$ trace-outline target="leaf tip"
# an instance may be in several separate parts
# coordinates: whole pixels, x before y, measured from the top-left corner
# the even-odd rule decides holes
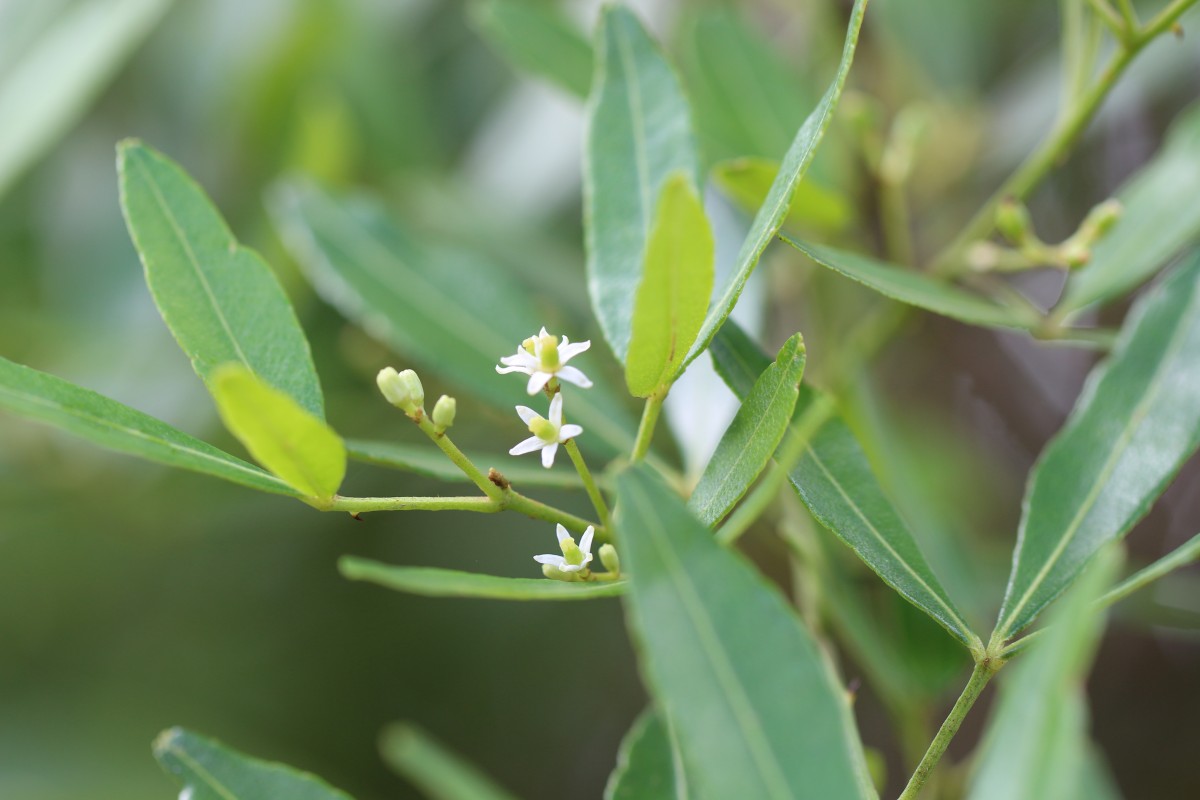
[[[158,734],[155,738],[152,745],[152,751],[156,759],[160,759],[169,752],[175,749],[178,741],[186,735],[186,731],[180,727],[176,726],[165,730]]]

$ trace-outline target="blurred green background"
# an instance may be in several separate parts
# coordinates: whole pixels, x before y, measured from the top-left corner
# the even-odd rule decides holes
[[[340,554],[516,575],[535,574],[529,556],[550,547],[550,530],[521,518],[418,513],[353,519],[113,455],[9,415],[0,415],[0,797],[5,800],[144,799],[175,796],[148,749],[158,730],[182,724],[257,756],[280,760],[317,773],[362,800],[417,796],[378,759],[376,734],[390,720],[414,719],[525,798],[598,797],[622,735],[645,701],[617,601],[541,605],[413,598],[342,580],[334,567]],[[411,439],[411,431],[375,394],[372,375],[384,364],[407,365],[318,300],[283,250],[262,207],[263,192],[285,172],[306,171],[336,186],[372,188],[421,236],[484,248],[497,260],[579,293],[582,281],[579,179],[581,104],[563,90],[515,71],[481,36],[469,3],[377,0],[177,0],[73,114],[0,198],[0,354],[90,387],[237,452],[218,427],[209,398],[156,314],[119,212],[113,145],[136,135],[177,160],[207,188],[239,237],[275,266],[302,318],[328,398],[330,422],[347,436]],[[1025,472],[1066,415],[1095,356],[924,317],[891,343],[850,400],[857,428],[949,587],[980,620],[993,616],[1008,566]],[[873,0],[853,85],[861,94],[845,106],[815,174],[856,211],[835,237],[869,251],[878,246],[877,189],[863,156],[898,111],[917,101],[930,120],[911,190],[918,252],[934,249],[1047,129],[1058,97],[1056,4],[1036,1]],[[739,155],[778,157],[831,71],[846,8],[834,0],[763,0],[740,4],[635,2],[683,67],[709,161]],[[1129,799],[1200,795],[1194,752],[1200,743],[1199,575],[1183,573],[1118,611],[1091,682],[1095,736]],[[1154,152],[1170,119],[1197,97],[1200,51],[1191,40],[1158,43],[1138,62],[1077,153],[1038,194],[1032,209],[1047,239],[1062,235]],[[748,311],[771,346],[798,328],[808,338],[813,371],[867,298],[839,279],[812,273],[791,254],[772,250],[761,281],[782,304]],[[1129,540],[1133,562],[1153,559],[1200,529],[1200,471],[1193,463]],[[0,86],[54,21],[85,4],[59,0],[0,1]],[[939,632],[913,622],[870,578],[856,580],[928,660],[934,689],[959,679]],[[723,47],[741,36],[785,78],[750,119],[729,102],[749,85]],[[893,786],[909,769],[868,682],[856,705],[866,741],[886,754]],[[461,396],[457,439],[497,452],[517,426]],[[355,466],[347,482],[357,495],[437,493],[424,479]],[[610,367],[590,321],[567,335],[597,340],[589,362],[598,373]],[[1056,276],[1029,276],[1023,289],[1051,301],[1060,287]],[[762,535],[746,546],[765,563],[779,560],[779,545]],[[565,3],[564,12],[589,28],[597,4]],[[427,396],[454,389],[427,375]],[[968,731],[951,751],[964,754],[976,737]],[[584,497],[553,498],[586,512]],[[846,679],[864,674],[847,656]]]

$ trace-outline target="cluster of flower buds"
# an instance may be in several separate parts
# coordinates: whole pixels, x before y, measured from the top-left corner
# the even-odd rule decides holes
[[[1039,266],[1052,266],[1069,270],[1079,269],[1091,260],[1093,247],[1119,220],[1123,208],[1118,201],[1111,199],[1099,204],[1092,209],[1074,234],[1057,245],[1046,244],[1037,236],[1028,209],[1017,200],[1009,199],[1000,204],[995,215],[996,230],[1013,245],[1010,249],[991,242],[977,242],[968,255],[972,268],[978,271],[1020,271]]]
[[[394,406],[401,409],[411,419],[418,422],[424,414],[424,389],[419,377],[411,368],[399,372],[391,367],[386,367],[377,374],[377,385],[384,397]],[[442,394],[435,404],[431,417],[436,432],[440,434],[453,425],[456,413],[456,399]]]

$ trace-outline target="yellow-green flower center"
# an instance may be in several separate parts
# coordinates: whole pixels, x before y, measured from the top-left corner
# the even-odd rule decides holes
[[[579,565],[583,563],[583,554],[581,550],[573,539],[568,538],[561,540],[560,545],[564,558],[569,565]]]
[[[529,425],[529,431],[542,440],[548,442],[553,442],[557,441],[559,431],[558,427],[548,420],[537,416]]]
[[[553,336],[547,335],[539,337],[538,346],[538,352],[540,363],[544,371],[551,372],[555,371],[560,368],[561,364],[558,351],[558,345],[556,340]]]

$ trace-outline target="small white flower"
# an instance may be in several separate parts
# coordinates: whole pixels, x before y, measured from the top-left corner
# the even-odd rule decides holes
[[[543,327],[538,335],[526,339],[514,355],[500,358],[503,365],[495,367],[498,373],[518,372],[531,375],[526,389],[529,395],[537,394],[553,377],[589,389],[593,384],[579,369],[566,365],[566,361],[590,348],[590,341],[571,344],[565,335],[559,344]]]
[[[562,573],[577,573],[585,570],[593,558],[591,551],[594,530],[592,526],[586,527],[578,546],[563,525],[557,524],[556,531],[559,545],[563,555],[547,554],[534,556],[534,560],[553,569],[544,571],[548,575],[552,574],[554,569]]]
[[[562,393],[554,395],[550,403],[548,419],[542,417],[528,407],[516,405],[516,411],[534,435],[516,445],[509,451],[510,455],[521,455],[541,449],[543,467],[551,468],[559,444],[563,443],[580,435],[583,431],[581,426],[573,424],[562,424],[563,404]]]

